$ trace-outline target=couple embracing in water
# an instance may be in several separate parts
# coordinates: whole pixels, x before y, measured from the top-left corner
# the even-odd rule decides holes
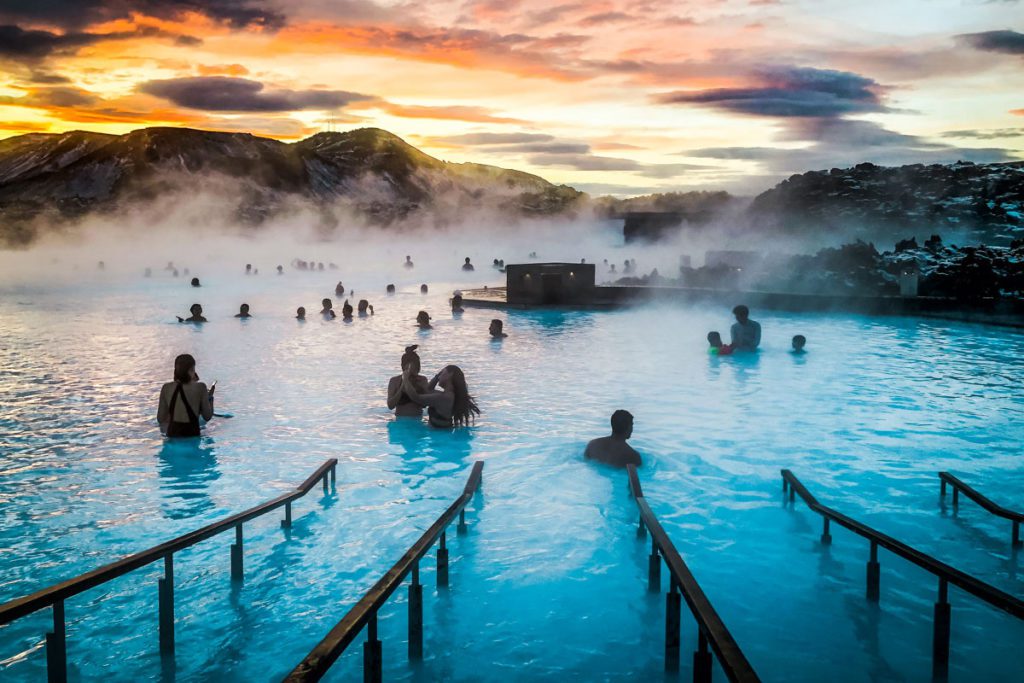
[[[447,365],[429,381],[420,373],[421,367],[420,356],[416,353],[417,345],[407,346],[401,360],[402,374],[391,378],[388,389],[387,404],[400,417],[422,417],[423,407],[427,409],[428,419],[431,426],[442,428],[468,426],[480,412],[468,390],[464,373],[457,365]]]

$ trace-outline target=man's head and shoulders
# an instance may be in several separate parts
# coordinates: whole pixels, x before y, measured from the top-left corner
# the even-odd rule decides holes
[[[588,443],[584,454],[585,458],[594,460],[618,467],[624,467],[629,464],[639,466],[643,463],[638,452],[626,442],[632,435],[634,418],[629,412],[621,409],[615,411],[611,417],[612,435],[593,439]]]

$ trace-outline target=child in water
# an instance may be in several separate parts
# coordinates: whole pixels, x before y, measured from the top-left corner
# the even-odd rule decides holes
[[[719,332],[715,331],[710,331],[707,336],[707,340],[709,344],[709,354],[722,356],[723,355],[732,355],[734,348],[730,345],[725,345],[722,340]]]
[[[792,339],[792,353],[797,354],[801,354],[806,353],[804,349],[806,342],[806,338],[802,335],[797,334]]]

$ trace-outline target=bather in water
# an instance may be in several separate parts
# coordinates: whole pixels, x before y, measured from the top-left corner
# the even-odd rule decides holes
[[[333,308],[333,304],[330,298],[324,298],[322,301],[322,308],[321,312],[320,312],[324,319],[328,320],[332,320],[336,318],[336,314]]]
[[[162,433],[169,437],[194,437],[200,435],[200,416],[205,422],[212,418],[215,386],[208,390],[205,384],[198,381],[198,376],[195,371],[196,360],[189,354],[181,354],[175,358],[174,371],[174,380],[163,385],[160,393],[157,418]]]
[[[425,311],[420,310],[416,319],[419,329],[432,329],[430,322],[430,318],[429,314]]]
[[[250,308],[248,304],[244,303],[240,307],[239,312],[233,317],[243,319],[247,319],[252,317],[249,312]]]
[[[469,393],[464,374],[458,366],[448,365],[437,374],[428,384],[428,391],[420,393],[412,380],[412,373],[407,369],[403,371],[403,389],[408,397],[414,402],[427,407],[428,417],[431,426],[442,428],[449,428],[469,425],[480,412],[473,398]],[[437,391],[434,387],[440,387],[442,391]]]
[[[388,385],[387,404],[388,408],[395,411],[395,415],[399,417],[421,417],[423,406],[415,401],[407,395],[403,387],[403,374],[391,378]],[[421,375],[421,360],[416,352],[417,344],[405,347],[405,352],[401,358],[401,367],[404,374],[408,370],[411,383],[415,389],[415,393],[424,394],[430,391],[427,378]]]
[[[367,315],[372,316],[374,313],[373,308],[366,299],[361,299],[358,303],[357,310],[359,317],[367,317]]]
[[[641,465],[642,461],[638,452],[625,442],[631,437],[633,430],[633,416],[625,410],[616,410],[611,417],[612,435],[591,440],[586,447],[584,455],[585,459],[591,459],[618,467],[624,467],[628,464]]]
[[[177,318],[178,322],[203,323],[208,322],[206,318],[202,315],[203,311],[202,306],[196,302],[190,308],[190,312],[191,314],[189,318],[183,318],[179,316]]]

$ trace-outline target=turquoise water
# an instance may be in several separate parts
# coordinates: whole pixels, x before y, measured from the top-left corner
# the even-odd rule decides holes
[[[295,527],[286,535],[273,514],[245,526],[245,584],[231,587],[228,533],[176,555],[177,680],[274,681],[286,674],[460,492],[473,460],[485,460],[483,488],[467,512],[470,534],[450,537],[452,590],[436,594],[432,557],[425,564],[425,661],[411,668],[405,655],[405,589],[380,613],[387,680],[607,681],[662,678],[664,596],[646,594],[647,546],[635,539],[636,512],[623,473],[583,462],[585,441],[606,432],[609,413],[624,406],[636,416],[635,446],[647,459],[641,474],[648,500],[762,679],[794,681],[921,681],[929,679],[934,578],[882,551],[882,599],[876,606],[863,599],[867,542],[833,526],[833,546],[819,545],[820,519],[801,504],[784,506],[778,469],[791,468],[820,500],[1017,596],[1024,594],[1019,556],[1009,549],[1009,526],[966,501],[957,514],[939,501],[937,471],[949,469],[1008,507],[1022,509],[1024,333],[934,320],[753,312],[764,328],[764,349],[753,357],[710,358],[704,351],[707,330],[728,330],[729,311],[652,306],[613,312],[446,312],[445,298],[456,286],[496,280],[489,271],[446,283],[434,279],[425,298],[412,274],[360,278],[377,315],[349,323],[320,321],[315,306],[341,276],[292,272],[277,278],[265,264],[259,277],[202,273],[205,287],[197,292],[158,271],[147,281],[127,272],[96,274],[49,285],[7,283],[0,294],[0,602],[12,599],[261,502],[295,486],[328,457],[339,458],[337,491],[325,497],[318,487],[294,505]],[[69,667],[72,680],[148,680],[162,677],[157,647],[156,584],[161,568],[152,565],[67,602]],[[389,416],[384,389],[408,343],[420,343],[426,375],[453,361],[462,366],[484,413],[474,428],[450,433]],[[951,680],[1020,680],[1024,625],[953,588]],[[157,391],[179,352],[193,352],[204,381],[218,380],[218,408],[236,417],[212,422],[198,444],[167,444],[154,426]],[[0,679],[33,682],[46,676],[42,640],[51,616],[45,611],[0,628]],[[361,638],[332,670],[332,680],[359,679]],[[200,300],[211,322],[202,329],[168,322]],[[683,609],[683,676],[688,676],[696,629]],[[497,344],[486,337],[490,318],[503,318],[509,338]],[[806,334],[810,353],[797,357],[786,351],[792,334]],[[421,333],[412,324],[420,307],[435,316],[435,330]],[[244,299],[257,317],[244,323],[230,318]],[[313,314],[304,325],[291,319],[298,304]],[[389,280],[400,285],[397,297],[382,295]]]

